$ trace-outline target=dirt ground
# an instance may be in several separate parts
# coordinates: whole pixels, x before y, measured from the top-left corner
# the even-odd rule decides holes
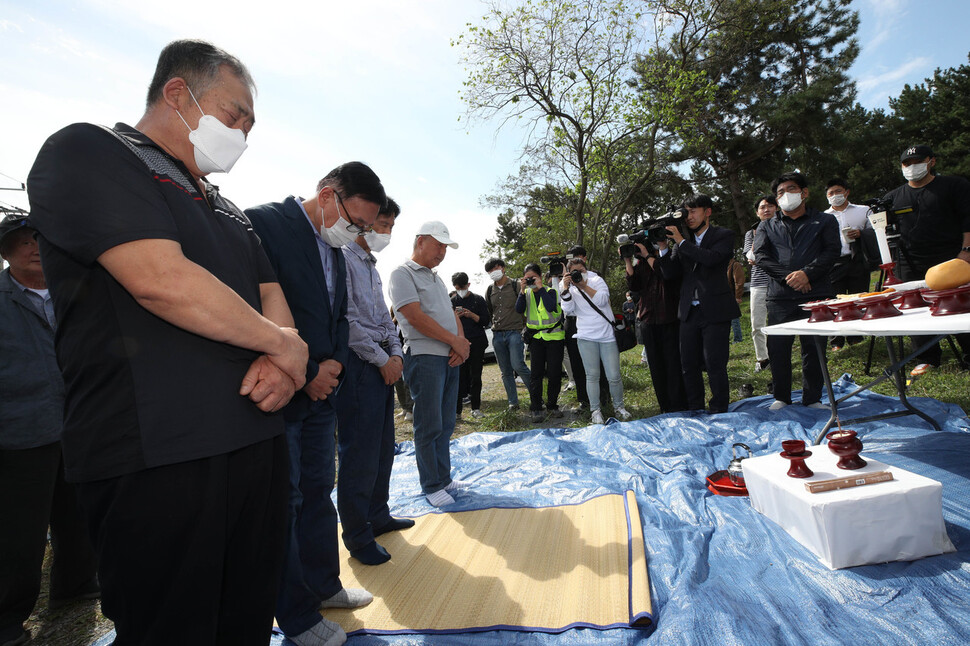
[[[101,614],[99,600],[86,601],[53,611],[48,610],[47,601],[51,552],[49,548],[45,560],[41,594],[36,607],[26,626],[32,636],[31,644],[50,646],[87,646],[112,630],[112,622]],[[471,418],[469,405],[464,407],[464,413],[455,430],[455,437],[478,431],[513,431],[533,427],[528,410],[528,390],[523,386],[517,387],[522,409],[517,412],[508,412],[508,403],[497,365],[489,362],[484,368],[483,381],[482,410],[485,416],[479,419]],[[571,392],[565,392],[560,398],[561,405],[566,412],[565,417],[557,421],[557,426],[582,426],[589,422],[584,418],[568,411],[575,399]],[[395,423],[397,441],[412,440],[414,427],[400,416],[396,416]]]

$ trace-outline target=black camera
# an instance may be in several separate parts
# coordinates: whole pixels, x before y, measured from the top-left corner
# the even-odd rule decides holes
[[[569,275],[573,283],[578,284],[583,283],[583,278],[582,271],[577,269],[573,269],[575,270],[570,271]]]
[[[525,279],[525,283],[527,286],[531,286],[535,285],[536,281],[535,277],[529,277]]]
[[[658,244],[667,240],[671,236],[666,227],[672,226],[676,226],[684,238],[688,237],[688,232],[686,220],[687,210],[682,207],[672,207],[668,213],[662,216],[656,218],[648,219],[645,224],[648,239],[650,243]]]
[[[561,277],[564,272],[566,263],[574,257],[569,254],[565,254],[561,252],[547,252],[544,256],[540,257],[540,262],[549,266],[549,272],[550,276]]]
[[[622,258],[631,258],[635,256],[637,250],[635,245],[638,243],[646,245],[648,238],[647,231],[642,230],[627,234],[620,234],[616,240],[619,245],[619,253]]]
[[[863,202],[866,206],[870,207],[874,214],[885,212],[887,217],[887,236],[892,237],[898,233],[898,228],[899,216],[913,213],[915,209],[911,206],[904,206],[897,209],[893,209],[893,203],[892,199],[874,198]]]

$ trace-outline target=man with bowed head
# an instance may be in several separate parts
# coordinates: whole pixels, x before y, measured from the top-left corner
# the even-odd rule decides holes
[[[404,375],[414,400],[413,417],[415,454],[422,491],[431,505],[438,507],[454,503],[453,494],[467,484],[451,477],[450,440],[456,421],[456,402],[459,380],[458,367],[469,357],[470,343],[464,336],[462,326],[452,304],[447,287],[434,270],[443,260],[448,247],[458,248],[458,243],[452,240],[446,226],[437,220],[422,224],[415,237],[412,257],[392,272],[389,283],[389,293],[405,340]]]
[[[255,231],[259,235],[294,316],[297,329],[309,347],[309,363],[305,366],[307,384],[283,411],[290,454],[290,493],[288,538],[275,618],[286,637],[300,646],[341,643],[347,638],[339,625],[319,616],[320,608],[351,608],[369,604],[373,598],[366,590],[341,586],[336,511],[331,496],[335,478],[335,434],[338,418],[332,398],[345,375],[349,357],[346,266],[341,247],[368,233],[387,199],[379,177],[362,162],[348,162],[330,171],[318,183],[313,197],[303,200],[290,196],[284,200],[247,209]]]
[[[388,507],[390,478],[395,450],[394,417],[394,385],[403,373],[403,353],[400,340],[384,299],[382,282],[376,267],[377,260],[374,255],[388,246],[401,207],[389,197],[373,225],[373,231],[362,235],[342,248],[347,267],[348,319],[350,326],[346,379],[350,386],[343,388],[336,396],[339,462],[337,497],[343,540],[352,557],[365,564],[376,565],[388,561],[392,557],[375,539],[388,532],[406,529],[414,525],[414,520],[392,518]]]
[[[52,135],[43,145],[28,178],[32,225],[38,230],[42,262],[59,327],[55,345],[66,388],[62,450],[67,480],[74,481],[99,561],[103,613],[115,623],[117,645],[188,644],[265,645],[270,637],[286,527],[287,450],[282,417],[266,414],[281,409],[305,382],[308,354],[266,255],[244,214],[204,178],[212,172],[227,172],[246,148],[246,135],[254,124],[253,80],[241,61],[208,43],[182,39],[163,48],[148,92],[146,112],[134,127],[119,123],[113,129],[76,123]]]

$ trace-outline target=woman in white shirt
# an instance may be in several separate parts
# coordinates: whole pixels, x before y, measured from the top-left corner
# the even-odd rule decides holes
[[[569,263],[562,284],[561,303],[564,314],[577,316],[577,332],[575,336],[586,373],[586,382],[592,416],[592,424],[604,424],[600,401],[600,365],[601,361],[608,380],[616,416],[625,421],[633,416],[624,408],[622,382],[619,364],[619,353],[611,321],[616,320],[610,307],[608,286],[600,276],[588,273],[585,261],[575,257]],[[569,274],[575,271],[581,272],[582,280],[577,281]]]

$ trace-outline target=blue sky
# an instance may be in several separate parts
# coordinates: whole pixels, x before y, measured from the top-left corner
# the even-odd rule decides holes
[[[524,133],[509,129],[496,135],[494,123],[465,124],[459,94],[464,74],[450,41],[485,12],[478,0],[358,0],[354,2],[297,2],[277,0],[245,10],[243,3],[172,0],[161,4],[116,0],[0,0],[0,173],[24,181],[37,150],[49,134],[74,121],[135,123],[142,112],[145,92],[161,46],[177,37],[204,37],[236,55],[249,66],[258,84],[257,121],[248,149],[231,174],[211,177],[241,208],[295,194],[309,196],[318,178],[340,163],[356,159],[371,164],[403,209],[391,246],[381,254],[379,267],[385,275],[410,252],[410,240],[421,221],[443,220],[462,247],[451,251],[439,271],[447,279],[455,270],[481,276],[480,243],[494,232],[497,213],[481,208],[479,200],[516,169]],[[970,21],[970,3],[963,1],[855,0],[862,19],[859,37],[863,51],[852,71],[859,86],[858,100],[868,107],[882,107],[907,83],[919,83],[937,68],[966,64],[970,43],[964,28]],[[26,195],[0,190],[0,201],[26,208]],[[13,182],[0,175],[0,188]]]

